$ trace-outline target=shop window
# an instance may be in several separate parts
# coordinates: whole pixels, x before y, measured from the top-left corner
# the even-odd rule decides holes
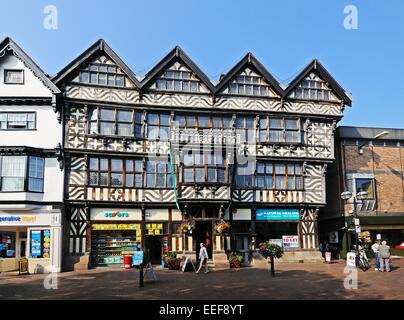
[[[36,112],[29,112],[25,113],[21,112],[0,112],[0,130],[32,130],[36,129]]]
[[[46,229],[42,230],[31,230],[30,233],[30,257],[33,258],[42,258],[46,259],[50,258],[51,233],[49,229]]]
[[[15,233],[7,232],[1,232],[0,230],[0,258],[15,258],[16,254],[16,235]]]
[[[282,240],[282,236],[294,236],[298,235],[297,226],[298,228],[298,223],[274,222],[259,222],[257,221],[255,225],[257,237],[257,244],[262,243],[269,240]]]
[[[356,190],[356,194],[357,194],[364,191],[367,192],[367,200],[371,200],[375,199],[374,188],[374,179],[368,178],[356,178],[355,181]]]
[[[109,136],[131,137],[133,136],[138,139],[142,138],[142,112],[128,109],[103,108],[99,107],[94,107],[90,109],[89,118],[89,134],[95,134]]]
[[[4,156],[0,158],[0,191],[7,192],[20,192],[24,191],[33,192],[43,192],[44,184],[44,167],[45,161],[43,158],[32,156]]]

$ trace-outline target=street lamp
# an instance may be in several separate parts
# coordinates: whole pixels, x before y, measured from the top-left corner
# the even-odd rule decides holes
[[[369,194],[365,191],[362,191],[357,193],[355,198],[354,199],[353,203],[354,207],[353,215],[356,220],[358,218],[357,203],[358,205],[357,200],[363,201],[363,200],[367,199],[368,195]],[[341,199],[347,202],[352,196],[353,195],[351,191],[346,191],[341,194]],[[359,255],[359,249],[358,242],[359,242],[358,238],[358,234],[355,228],[355,246],[357,258]]]
[[[389,135],[389,131],[385,130],[386,131],[383,131],[374,136],[371,140],[375,140],[383,138],[388,135]],[[358,146],[358,151],[361,156],[363,153],[363,147],[368,143],[366,142],[362,143],[362,144]]]

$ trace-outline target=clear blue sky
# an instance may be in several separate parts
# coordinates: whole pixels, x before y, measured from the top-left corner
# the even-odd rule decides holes
[[[353,107],[346,110],[345,117],[341,124],[363,126],[398,127],[404,128],[404,80],[404,0],[281,0],[203,0],[116,0],[112,1],[92,0],[15,0],[2,2],[0,6],[0,38],[11,35],[47,73],[54,74],[99,38],[104,38],[136,74],[144,74],[175,45],[180,45],[209,77],[216,79],[233,65],[248,51],[252,51],[280,82],[288,82],[307,64],[314,58],[318,58],[345,89],[353,94],[354,102]],[[59,30],[47,30],[43,27],[44,7],[52,3],[58,8]],[[344,7],[350,4],[357,5],[359,17],[359,30],[344,30]]]

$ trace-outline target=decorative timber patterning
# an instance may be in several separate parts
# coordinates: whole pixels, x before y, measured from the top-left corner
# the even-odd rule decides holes
[[[69,230],[69,253],[75,253],[73,254],[82,253],[86,253],[86,232],[88,216],[88,209],[81,207],[70,207],[70,217],[69,221],[70,225]]]
[[[209,200],[207,199],[216,200],[230,200],[230,188],[225,186],[217,188],[218,189],[204,187],[199,190],[197,190],[193,187],[188,186],[184,186],[180,188],[181,192],[179,195],[180,198],[189,199],[204,199]]]
[[[106,188],[96,187],[87,187],[87,200],[94,201],[106,201],[129,202],[175,202],[175,195],[173,190],[151,189],[134,189],[112,188],[104,187]]]
[[[70,85],[66,87],[66,97],[73,99],[78,99],[83,100],[109,102],[117,103],[134,104],[139,102],[139,96],[138,92],[134,90],[109,88],[110,89],[84,86],[74,85]]]
[[[304,181],[305,193],[305,203],[325,203],[325,190],[324,186],[325,184],[324,169],[324,165],[307,165],[305,169],[305,177]]]
[[[85,200],[85,195],[86,173],[86,162],[84,157],[71,157],[70,164],[68,168],[68,185],[69,191],[68,198],[71,200]]]
[[[317,217],[318,209],[306,208],[301,210],[300,234],[301,240],[301,244],[303,249],[313,249],[317,248],[317,236],[316,238],[317,230]]]

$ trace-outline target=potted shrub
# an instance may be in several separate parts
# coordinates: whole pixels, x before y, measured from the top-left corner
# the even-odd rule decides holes
[[[169,252],[167,260],[167,263],[169,270],[180,270],[180,264],[182,259],[177,257],[177,253],[175,252]]]
[[[283,255],[284,251],[282,247],[276,244],[266,241],[266,242],[259,244],[259,246],[258,253],[262,255],[263,257],[267,259],[269,258],[270,259],[271,267],[271,276],[275,277],[274,260],[275,258],[280,259]]]
[[[236,252],[233,252],[229,255],[228,259],[230,266],[230,268],[240,269],[241,265],[243,258],[240,254]]]

